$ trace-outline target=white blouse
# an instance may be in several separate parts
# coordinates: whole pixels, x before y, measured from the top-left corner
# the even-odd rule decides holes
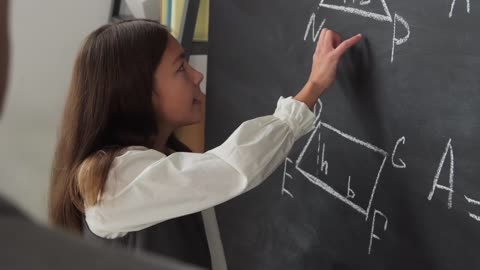
[[[278,102],[274,115],[261,117],[243,122],[223,144],[203,154],[179,152],[167,156],[160,152],[142,147],[128,147],[113,161],[103,193],[95,206],[86,208],[86,222],[93,233],[104,238],[120,238],[129,232],[143,229],[167,220],[201,211],[220,204],[254,188],[270,175],[282,162],[287,156],[295,141],[312,130],[314,126],[314,115],[305,104],[290,97],[286,98],[281,97]]]

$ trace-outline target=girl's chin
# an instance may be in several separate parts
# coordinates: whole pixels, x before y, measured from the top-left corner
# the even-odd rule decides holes
[[[199,114],[192,117],[192,120],[189,125],[192,125],[201,123],[203,119],[203,117],[201,113],[199,113]]]

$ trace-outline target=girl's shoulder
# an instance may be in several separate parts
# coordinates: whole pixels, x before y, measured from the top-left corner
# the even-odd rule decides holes
[[[133,165],[139,165],[139,163],[144,164],[145,162],[149,162],[164,158],[168,155],[154,149],[149,148],[142,146],[130,146],[122,149],[118,151],[114,159],[112,164],[111,169],[119,169],[126,166],[130,167]]]
[[[164,159],[166,156],[165,154],[156,150],[140,146],[130,146],[120,150],[114,159],[111,165],[104,190],[103,199],[106,199],[117,196],[122,193],[141,175],[153,164]]]
[[[127,155],[140,152],[144,152],[152,149],[142,146],[129,146],[119,150],[117,153],[116,158],[120,158]]]

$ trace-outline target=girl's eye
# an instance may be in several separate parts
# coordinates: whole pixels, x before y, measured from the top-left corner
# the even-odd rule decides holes
[[[184,71],[185,69],[184,64],[183,62],[177,71],[180,72]]]

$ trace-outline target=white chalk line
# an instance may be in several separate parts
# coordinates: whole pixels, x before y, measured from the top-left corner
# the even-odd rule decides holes
[[[326,0],[322,0],[319,5],[319,7],[323,7],[329,9],[340,11],[353,14],[383,22],[392,22],[392,17],[390,13],[389,9],[385,1],[386,0],[380,0],[382,4],[385,14],[381,14],[367,11],[357,8],[348,7],[330,4],[325,4],[324,1]]]

